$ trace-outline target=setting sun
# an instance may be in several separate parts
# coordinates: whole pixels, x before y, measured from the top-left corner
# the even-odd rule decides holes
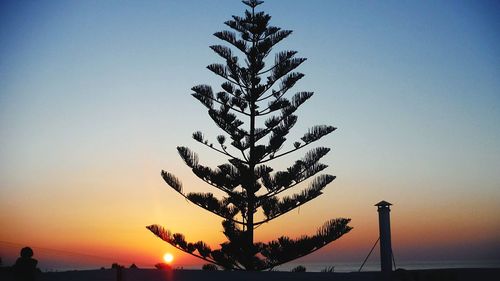
[[[170,253],[165,253],[163,257],[164,261],[169,264],[170,263],[172,262],[174,258],[172,254]]]

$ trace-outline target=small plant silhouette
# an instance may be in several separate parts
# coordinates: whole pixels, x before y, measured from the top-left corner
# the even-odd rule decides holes
[[[202,266],[202,270],[207,271],[217,271],[218,269],[216,265],[212,264],[205,264]]]
[[[329,266],[327,267],[326,267],[320,270],[322,271],[319,272],[328,273],[334,273],[335,271],[335,266]]]
[[[304,190],[291,196],[281,196],[282,192],[294,187],[319,173],[328,166],[318,161],[331,150],[325,147],[313,148],[286,170],[274,172],[267,163],[308,146],[335,130],[333,126],[321,125],[310,128],[299,141],[295,141],[292,148],[284,149],[285,138],[297,121],[296,110],[312,96],[313,92],[298,92],[288,99],[284,96],[305,74],[293,71],[307,59],[295,57],[297,51],[276,52],[272,66],[266,68],[272,48],[293,32],[269,25],[270,17],[267,13],[254,11],[263,1],[249,0],[242,2],[250,8],[243,17],[235,16],[224,23],[234,31],[217,31],[214,35],[232,46],[213,45],[209,47],[225,60],[225,64],[211,64],[206,68],[224,79],[220,91],[215,93],[209,85],[194,86],[192,95],[206,107],[211,118],[226,134],[217,136],[217,146],[208,141],[202,132],[192,133],[195,140],[228,158],[229,163],[221,164],[215,170],[200,164],[198,156],[187,147],[177,147],[178,152],[184,161],[201,180],[228,195],[220,200],[211,193],[184,193],[180,180],[168,171],[162,171],[162,176],[166,183],[189,201],[223,218],[222,226],[228,241],[221,244],[221,248],[214,250],[202,241],[187,243],[183,234],[173,233],[159,225],[151,225],[146,227],[160,238],[181,250],[225,269],[240,270],[266,270],[306,255],[319,249],[350,231],[350,219],[340,218],[329,220],[312,236],[305,235],[295,240],[284,236],[268,243],[254,242],[254,229],[306,203],[322,194],[323,189],[336,178],[326,173],[315,177]],[[243,61],[234,53],[235,49],[243,55]]]
[[[306,270],[307,270],[305,266],[299,265],[291,269],[291,272],[306,272]]]

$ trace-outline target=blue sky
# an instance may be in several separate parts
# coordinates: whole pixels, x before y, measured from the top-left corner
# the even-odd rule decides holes
[[[500,248],[498,214],[500,210],[500,67],[500,5],[494,1],[267,1],[260,7],[273,16],[272,24],[295,32],[276,49],[292,49],[308,59],[299,70],[307,75],[296,87],[296,91],[309,90],[316,94],[298,113],[300,121],[288,139],[298,138],[312,124],[331,124],[340,128],[321,144],[332,147],[333,151],[326,160],[338,178],[326,200],[316,204],[322,211],[331,199],[339,206],[332,214],[353,217],[362,231],[364,222],[372,219],[372,205],[382,199],[393,201],[401,210],[402,222],[446,210],[431,225],[459,224],[447,230],[462,231],[472,220],[474,226],[489,223],[482,241]],[[0,201],[4,208],[17,208],[31,198],[41,208],[55,201],[54,213],[64,209],[66,202],[74,203],[81,216],[99,193],[104,202],[119,191],[124,202],[134,201],[141,192],[136,208],[144,208],[151,199],[141,193],[172,197],[158,176],[161,168],[188,175],[174,149],[178,145],[187,145],[200,152],[201,160],[216,164],[210,152],[196,145],[190,138],[192,131],[201,130],[214,138],[219,132],[201,107],[189,94],[192,86],[203,83],[216,87],[222,82],[204,67],[220,60],[207,46],[220,43],[212,34],[224,28],[223,22],[244,9],[240,1],[220,1],[1,1],[0,11]],[[97,213],[107,208],[96,207]],[[468,214],[467,222],[459,221]],[[4,214],[1,224],[8,221]],[[466,211],[477,208],[471,215]]]

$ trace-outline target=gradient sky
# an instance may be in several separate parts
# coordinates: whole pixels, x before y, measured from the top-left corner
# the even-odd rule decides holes
[[[156,223],[185,234],[189,241],[204,240],[214,246],[223,241],[219,218],[187,202],[165,184],[159,173],[163,169],[176,173],[188,191],[213,191],[194,177],[176,153],[176,145],[186,145],[199,153],[202,164],[221,164],[226,160],[191,140],[191,133],[199,129],[213,138],[220,132],[208,118],[202,105],[190,96],[192,86],[203,83],[217,87],[222,82],[204,67],[220,60],[207,46],[220,42],[211,34],[225,28],[223,21],[244,11],[244,5],[237,1],[55,1],[2,1],[0,5],[0,256],[6,264],[13,262],[21,245],[32,245],[42,268],[108,266],[114,261],[150,266],[159,261],[165,252],[173,252],[178,266],[200,263],[158,239],[143,226]],[[317,144],[333,148],[324,161],[337,179],[325,189],[325,194],[295,211],[259,228],[255,238],[263,241],[285,235],[311,234],[326,220],[336,217],[351,217],[354,231],[303,260],[328,262],[349,261],[361,262],[378,236],[377,213],[374,204],[383,199],[393,203],[392,214],[393,247],[396,260],[500,260],[500,4],[495,1],[267,1],[260,7],[273,16],[272,24],[295,32],[275,50],[292,49],[308,59],[299,70],[307,75],[294,89],[314,91],[316,95],[298,111],[299,121],[288,139],[294,141],[312,124],[330,124],[340,128]],[[300,151],[274,163],[273,167],[285,167],[304,154]]]

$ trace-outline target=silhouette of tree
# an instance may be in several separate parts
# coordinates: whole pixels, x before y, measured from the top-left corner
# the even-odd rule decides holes
[[[117,263],[113,263],[111,267],[113,269],[117,269],[124,268],[124,266]]]
[[[172,266],[164,263],[159,263],[155,264],[155,266],[157,269],[164,270],[172,270]]]
[[[205,264],[202,266],[202,270],[207,271],[216,271],[218,270],[217,266],[216,266],[213,264]]]
[[[293,32],[269,25],[271,17],[263,12],[256,12],[255,8],[263,1],[248,0],[242,2],[250,8],[243,17],[235,16],[224,24],[233,30],[217,32],[213,35],[232,46],[215,45],[209,47],[225,60],[225,64],[213,63],[206,68],[223,78],[222,91],[215,93],[209,85],[194,86],[192,95],[206,107],[211,118],[231,139],[228,147],[225,134],[217,136],[218,145],[209,142],[201,131],[193,132],[193,138],[207,147],[224,155],[230,161],[213,169],[199,163],[198,156],[187,147],[177,147],[178,153],[198,178],[228,195],[219,200],[211,193],[184,193],[181,181],[168,171],[162,171],[162,176],[166,183],[188,200],[224,219],[222,223],[227,242],[222,243],[220,249],[213,250],[204,242],[187,243],[183,234],[172,232],[158,225],[146,226],[150,231],[175,247],[194,256],[227,269],[242,270],[261,270],[268,269],[311,253],[340,237],[352,229],[348,224],[351,219],[341,218],[329,220],[312,236],[305,235],[295,240],[284,236],[268,243],[254,242],[254,229],[304,204],[322,194],[322,190],[336,177],[325,173],[315,177],[304,190],[291,196],[281,196],[281,193],[309,179],[327,167],[318,161],[331,150],[325,147],[313,148],[286,170],[274,172],[267,163],[305,147],[334,131],[334,127],[326,125],[313,126],[290,149],[283,149],[286,137],[297,121],[296,110],[312,96],[313,92],[298,92],[288,99],[284,95],[305,75],[294,70],[307,59],[295,57],[298,52],[289,50],[276,53],[271,67],[266,67],[272,48]],[[239,58],[235,53],[235,49],[241,53]],[[246,124],[241,119],[248,120]]]

